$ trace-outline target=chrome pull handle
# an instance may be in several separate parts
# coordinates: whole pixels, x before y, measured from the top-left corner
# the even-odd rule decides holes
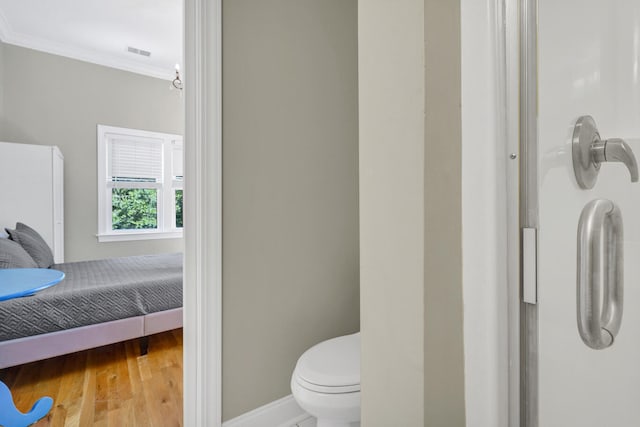
[[[587,204],[581,214],[578,227],[578,235],[577,302],[577,318],[579,334],[586,345],[594,349],[603,349],[611,346],[620,329],[623,310],[623,222],[619,208],[609,200],[597,199]]]
[[[590,116],[582,116],[577,120],[574,130],[572,144],[572,156],[575,176],[579,186],[584,189],[589,189],[594,187],[602,162],[621,162],[626,165],[630,173],[632,182],[638,182],[638,165],[634,154],[630,146],[621,139],[602,140],[597,129],[594,119]]]

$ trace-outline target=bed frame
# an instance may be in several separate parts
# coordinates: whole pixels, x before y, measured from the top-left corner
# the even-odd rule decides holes
[[[161,332],[179,328],[183,326],[183,308],[174,309],[86,326],[0,342],[0,369],[58,356],[97,347],[137,338],[143,338]],[[141,343],[141,351],[145,352],[145,339]]]

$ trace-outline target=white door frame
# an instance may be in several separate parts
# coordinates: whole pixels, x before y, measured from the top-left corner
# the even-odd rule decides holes
[[[222,185],[221,57],[221,0],[185,0],[185,105],[186,109],[185,132],[185,230],[184,331],[184,425],[221,427],[222,293]],[[510,328],[507,340],[501,346],[509,348],[511,363],[509,387],[511,398],[501,395],[502,404],[510,407],[510,426],[520,418],[519,373],[519,327]],[[517,53],[519,47],[507,42],[507,121],[513,123],[517,95],[512,92],[518,85],[513,65],[518,62]],[[517,18],[518,3],[528,0],[498,0],[497,4],[506,8],[507,35],[512,36],[521,31]],[[508,214],[510,226],[509,247],[519,246],[519,234],[517,224],[518,209],[514,208]],[[508,317],[519,323],[518,294],[511,289],[507,298],[509,302]],[[519,275],[518,261],[510,260],[509,284]],[[508,188],[509,207],[517,203],[517,189]],[[512,177],[518,173],[516,168],[508,168],[507,175]],[[513,126],[507,125],[507,139],[514,134]]]
[[[521,0],[462,0],[462,35],[463,199],[463,228],[465,347],[465,382],[467,426],[517,427],[520,423],[520,239],[519,214],[519,13]]]
[[[184,8],[185,80],[185,211],[184,318],[184,354],[183,358],[184,388],[184,426],[221,426],[221,411],[222,261],[222,187],[221,78],[221,0],[185,0]]]
[[[520,427],[537,427],[539,423],[538,391],[538,349],[537,246],[539,224],[538,211],[539,200],[538,189],[538,39],[538,0],[518,0],[518,20],[513,22],[512,27],[516,25],[519,42],[518,55],[513,57],[511,61],[513,65],[518,64],[519,76],[518,117],[514,112],[512,117],[519,122],[519,183],[518,196],[511,199],[519,204],[518,218],[519,222],[518,237],[526,231],[535,236],[533,246],[526,253],[522,242],[519,242],[520,264],[523,271],[525,263],[533,267],[528,270],[534,272],[527,275],[525,288],[525,278],[519,273],[519,292],[518,307],[512,306],[513,316],[510,323],[515,326],[517,320],[519,324],[519,329],[511,328],[511,339],[512,347],[518,346],[518,360],[514,357],[512,361],[518,363],[519,368],[512,366],[512,375],[518,374],[520,384],[518,414]],[[514,413],[516,403],[513,399],[511,405]],[[516,0],[511,0],[515,7]]]

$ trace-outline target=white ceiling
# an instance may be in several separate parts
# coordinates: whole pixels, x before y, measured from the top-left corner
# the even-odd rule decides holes
[[[182,63],[182,0],[0,0],[0,39],[4,42],[147,75],[172,80],[175,74],[174,68],[176,63]],[[128,46],[152,52],[149,58],[127,52]]]

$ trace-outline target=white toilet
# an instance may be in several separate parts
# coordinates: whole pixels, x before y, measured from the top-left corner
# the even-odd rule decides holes
[[[317,427],[360,427],[360,332],[355,334],[334,338],[320,343],[309,349],[299,358],[292,376],[291,385],[292,393],[299,406],[317,419]]]

